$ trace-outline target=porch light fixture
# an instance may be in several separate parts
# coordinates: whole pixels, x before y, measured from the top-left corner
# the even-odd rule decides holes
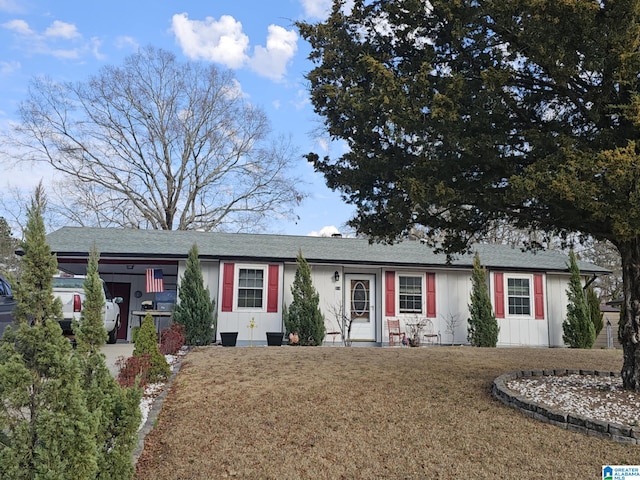
[[[135,266],[131,264],[127,264],[129,265],[126,265],[126,267],[128,270],[132,270],[134,267]]]
[[[334,275],[334,279],[337,283],[340,279],[340,275],[339,271],[335,271]]]

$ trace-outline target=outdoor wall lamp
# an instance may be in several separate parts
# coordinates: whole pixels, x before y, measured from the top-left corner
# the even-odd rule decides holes
[[[335,271],[334,275],[334,279],[337,283],[340,279],[340,275],[339,271]]]
[[[134,267],[134,265],[129,264],[127,266],[126,264],[126,268],[129,270],[132,270]]]

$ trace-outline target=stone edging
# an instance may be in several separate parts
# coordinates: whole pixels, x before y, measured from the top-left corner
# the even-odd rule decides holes
[[[174,367],[172,373],[167,381],[166,381],[161,393],[155,398],[153,402],[144,425],[138,432],[138,444],[134,450],[132,460],[135,467],[139,458],[143,454],[145,437],[153,430],[158,417],[162,409],[163,402],[174,379],[178,373],[185,355],[181,355],[178,361],[172,366]]]
[[[494,380],[492,388],[492,395],[505,404],[518,410],[527,416],[543,422],[551,424],[567,430],[577,432],[626,444],[640,444],[640,426],[632,427],[595,420],[578,415],[554,409],[535,402],[525,397],[512,392],[506,386],[507,381],[528,377],[569,375],[573,374],[607,376],[619,377],[621,373],[604,371],[562,369],[553,369],[549,370],[527,370],[511,372],[501,375]]]

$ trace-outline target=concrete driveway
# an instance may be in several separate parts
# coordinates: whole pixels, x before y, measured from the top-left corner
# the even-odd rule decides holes
[[[133,355],[134,343],[118,343],[114,344],[107,344],[101,349],[105,355],[106,359],[106,363],[111,373],[115,376],[118,374],[118,369],[116,363],[119,357],[123,357],[127,358]]]

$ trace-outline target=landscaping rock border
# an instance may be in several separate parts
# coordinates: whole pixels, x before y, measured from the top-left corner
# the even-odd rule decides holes
[[[505,386],[508,381],[523,378],[542,376],[583,375],[590,375],[620,377],[620,372],[566,369],[551,369],[549,370],[525,370],[510,372],[497,377],[493,382],[492,391],[493,396],[505,404],[518,410],[525,415],[540,421],[551,424],[564,429],[614,441],[625,444],[640,444],[640,426],[636,427],[625,426],[591,419],[578,415],[550,408],[518,394],[514,393]]]
[[[134,450],[132,460],[135,467],[139,458],[143,454],[145,438],[155,426],[158,417],[162,409],[162,405],[165,398],[174,379],[178,374],[185,355],[181,355],[178,360],[173,366],[173,372],[165,383],[161,393],[154,399],[146,420],[142,428],[138,432],[138,445]]]

